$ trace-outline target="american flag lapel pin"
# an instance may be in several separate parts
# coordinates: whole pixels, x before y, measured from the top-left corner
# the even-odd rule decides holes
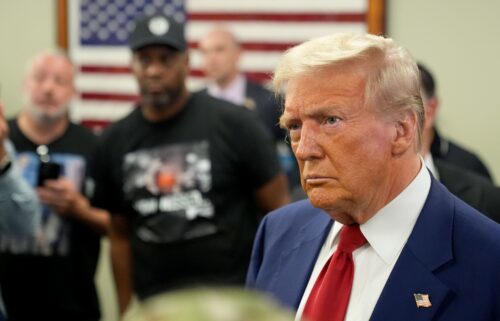
[[[417,308],[428,308],[432,306],[432,304],[429,298],[429,294],[414,293],[414,296]]]

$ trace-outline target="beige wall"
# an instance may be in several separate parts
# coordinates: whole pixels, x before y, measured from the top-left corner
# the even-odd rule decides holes
[[[494,0],[462,1],[450,0],[388,0],[388,33],[400,43],[408,48],[416,58],[427,64],[436,73],[442,104],[440,126],[443,132],[479,153],[493,172],[498,184],[500,178],[500,148],[498,143],[500,136],[500,102],[496,90],[500,90],[500,20],[497,15],[500,10],[500,1]],[[56,39],[55,26],[56,15],[55,0],[0,0],[0,81],[1,91],[0,96],[7,106],[7,114],[11,116],[18,111],[21,104],[21,87],[24,64],[37,51],[55,46]],[[104,320],[111,321],[116,320],[116,305],[110,276],[109,261],[102,259],[99,268],[98,281]],[[108,253],[109,249],[106,242],[103,251],[105,257]]]
[[[22,80],[26,62],[35,54],[42,49],[52,48],[56,41],[56,20],[55,1],[49,0],[0,0],[0,96],[5,105],[7,115],[12,115],[18,111],[21,105],[22,100],[21,96]]]
[[[500,20],[497,15],[500,10],[500,0],[461,1],[449,0],[388,0],[388,29],[390,36],[410,50],[417,59],[425,63],[436,75],[442,106],[439,117],[439,126],[444,134],[462,143],[479,154],[493,173],[496,183],[500,183],[500,99],[497,91],[500,90]]]

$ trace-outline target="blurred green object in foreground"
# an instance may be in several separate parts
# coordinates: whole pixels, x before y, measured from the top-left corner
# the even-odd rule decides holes
[[[155,296],[143,302],[137,311],[127,316],[124,321],[290,321],[294,320],[294,314],[280,306],[271,298],[261,293],[255,292],[240,288],[194,288],[185,290],[167,293]]]

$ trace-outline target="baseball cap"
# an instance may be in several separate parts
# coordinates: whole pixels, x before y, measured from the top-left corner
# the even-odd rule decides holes
[[[149,45],[164,45],[172,47],[180,51],[184,51],[186,48],[186,40],[184,34],[184,24],[177,22],[173,18],[162,15],[155,15],[151,16],[144,16],[139,18],[135,21],[135,25],[129,36],[129,46],[134,51]]]

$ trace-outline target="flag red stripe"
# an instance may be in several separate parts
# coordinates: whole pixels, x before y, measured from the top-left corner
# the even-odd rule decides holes
[[[81,92],[79,97],[83,100],[90,100],[111,101],[130,102],[134,102],[138,101],[138,95],[119,94],[111,93],[89,92]]]
[[[79,68],[81,73],[95,73],[116,74],[127,74],[131,73],[131,69],[129,67],[123,66],[113,66],[91,65],[81,65]]]
[[[89,119],[82,119],[80,123],[81,124],[86,127],[94,129],[98,129],[103,128],[113,122],[110,120]]]
[[[319,23],[328,22],[342,23],[347,22],[366,22],[366,13],[274,13],[252,12],[243,13],[239,12],[231,12],[223,13],[219,12],[215,13],[209,12],[197,12],[195,13],[189,13],[187,19],[193,21],[259,21],[294,22],[308,22],[306,23],[317,22]]]
[[[246,71],[242,73],[247,77],[253,81],[259,82],[260,83],[268,81],[272,78],[272,72],[262,71]],[[189,75],[192,77],[204,77],[204,75],[203,71],[196,69],[191,69]]]
[[[298,44],[299,43],[276,43],[254,42],[241,42],[240,45],[244,51],[280,51],[278,52],[284,51]],[[189,48],[192,49],[198,49],[198,46],[199,47],[197,42],[189,42]]]

